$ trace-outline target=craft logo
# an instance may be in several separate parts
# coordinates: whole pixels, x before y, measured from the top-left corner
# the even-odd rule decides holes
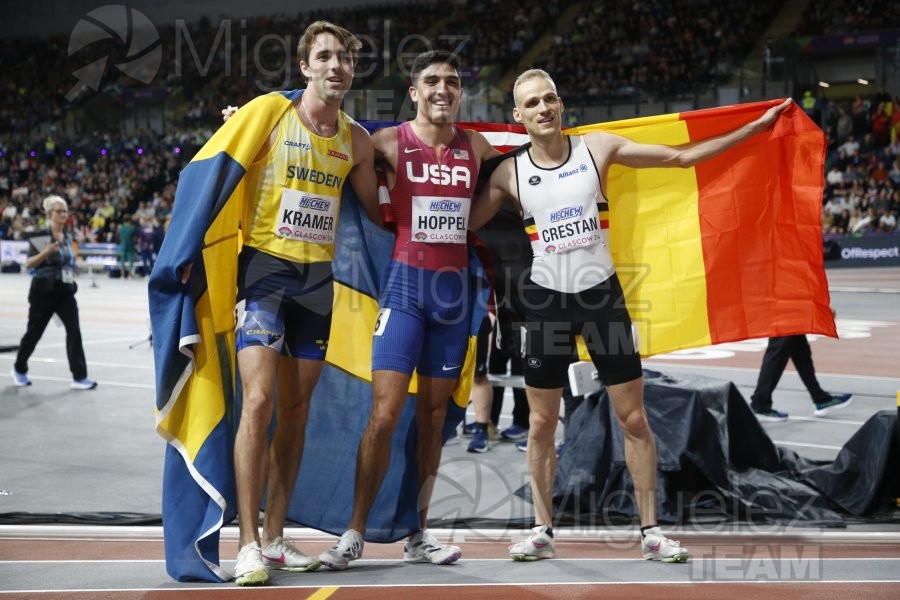
[[[77,80],[65,97],[72,103],[88,89],[97,92],[110,63],[118,70],[141,83],[148,84],[155,78],[161,64],[162,50],[159,34],[147,16],[135,9],[120,5],[107,5],[91,11],[76,24],[69,38],[68,56],[80,61],[85,60],[85,64],[71,73]]]

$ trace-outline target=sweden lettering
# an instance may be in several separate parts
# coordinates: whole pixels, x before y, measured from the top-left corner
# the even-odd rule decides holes
[[[411,162],[406,162],[407,176],[410,181],[416,183],[423,183],[429,181],[434,184],[443,185],[456,185],[463,182],[467,188],[471,186],[471,175],[469,169],[464,166],[457,166],[451,167],[447,165],[421,164],[421,173],[417,174],[413,172],[414,166]]]
[[[334,217],[322,215],[316,215],[288,209],[285,209],[282,218],[282,223],[295,226],[324,231],[329,231],[333,230],[334,224]]]
[[[541,237],[544,242],[557,241],[573,236],[598,230],[598,223],[596,218],[593,219],[586,219],[541,230]]]
[[[292,166],[288,166],[287,171],[287,177],[291,179],[296,179],[306,181],[310,183],[322,185],[336,189],[340,189],[342,185],[342,178],[338,176],[320,171],[315,169],[311,169],[304,167]]]

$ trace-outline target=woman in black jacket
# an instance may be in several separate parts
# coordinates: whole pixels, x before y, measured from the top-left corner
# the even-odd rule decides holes
[[[75,270],[75,254],[72,235],[64,229],[68,214],[67,202],[59,196],[50,196],[44,199],[43,205],[49,224],[48,229],[31,235],[26,267],[34,271],[28,298],[29,306],[27,329],[20,343],[12,374],[17,386],[32,385],[27,375],[27,362],[54,313],[60,316],[66,330],[66,345],[69,364],[73,379],[69,387],[78,390],[94,389],[98,383],[88,378],[75,295],[77,288],[74,280]]]

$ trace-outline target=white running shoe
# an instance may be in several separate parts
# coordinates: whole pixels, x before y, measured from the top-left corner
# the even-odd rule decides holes
[[[457,561],[461,556],[461,549],[454,545],[441,545],[429,530],[420,530],[408,539],[404,547],[404,560],[408,562],[428,562],[438,565],[448,565]]]
[[[649,560],[659,560],[666,563],[686,562],[690,559],[690,554],[687,548],[681,547],[679,542],[667,538],[663,535],[658,527],[652,527],[643,535],[641,543],[643,558]]]
[[[93,380],[88,378],[83,378],[85,379],[73,380],[70,384],[70,388],[74,390],[88,390],[93,389],[97,387],[97,382]]]
[[[14,380],[15,385],[21,387],[33,385],[31,381],[26,374],[17,372],[14,367],[11,372]]]
[[[550,559],[555,557],[555,547],[553,542],[553,538],[546,533],[548,528],[545,524],[532,529],[532,535],[525,539],[509,547],[509,554],[511,559],[515,561],[533,561],[541,559]]]
[[[255,542],[251,542],[240,548],[238,556],[235,565],[235,583],[240,586],[261,585],[265,584],[269,581],[268,569],[263,561],[259,545]]]
[[[262,556],[265,560],[268,567],[271,568],[295,572],[305,572],[317,570],[320,565],[319,559],[307,556],[293,545],[292,541],[286,539],[282,537],[278,537],[262,551]]]
[[[333,547],[319,555],[319,560],[321,564],[333,570],[345,570],[348,566],[349,562],[361,558],[364,545],[363,536],[356,530],[348,529]]]

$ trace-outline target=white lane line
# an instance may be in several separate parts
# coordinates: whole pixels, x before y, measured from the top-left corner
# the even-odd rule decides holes
[[[91,360],[88,367],[106,367],[135,369],[153,371],[155,369],[153,365],[147,365],[127,363],[122,363],[100,362]],[[59,364],[64,365],[68,364],[67,359],[63,358],[40,358],[30,357],[29,363]],[[11,354],[0,354],[0,360],[5,360],[15,361],[15,356]]]
[[[156,386],[153,384],[145,384],[126,382],[120,382],[103,379],[97,379],[98,385],[107,386],[154,390]],[[43,376],[35,375],[29,373],[29,379],[36,381],[65,382],[71,383],[72,379],[68,377]],[[81,392],[91,390],[72,390]]]
[[[718,366],[708,365],[686,364],[682,362],[662,362],[649,360],[642,363],[645,367],[663,372],[667,369],[672,368],[711,371],[719,371],[752,373],[757,374],[760,368]],[[850,379],[857,379],[865,381],[882,381],[887,382],[900,383],[900,378],[896,377],[889,377],[866,375],[857,375],[817,371],[817,377],[827,376],[840,377]],[[752,387],[756,383],[744,385]],[[797,374],[793,371],[785,371],[788,373]]]
[[[321,583],[296,585],[279,580],[277,589],[315,589],[334,586],[344,589],[385,588],[474,588],[489,587],[493,588],[531,586],[537,587],[560,586],[634,586],[638,585],[655,586],[687,585],[694,586],[707,585],[730,586],[749,583],[755,585],[790,585],[813,586],[848,584],[900,584],[900,579],[854,579],[802,580],[777,579],[767,580],[747,579],[749,580],[730,579],[728,580],[683,580],[575,581],[537,581],[446,583],[339,583],[329,584]],[[210,586],[198,586],[191,584],[186,584],[180,587],[162,588],[125,587],[115,588],[86,588],[82,589],[68,588],[33,590],[16,590],[0,591],[0,596],[11,594],[21,595],[32,594],[57,594],[61,592],[68,594],[80,593],[107,594],[126,592],[145,592],[150,593],[171,592],[181,595],[196,591],[222,591],[241,588],[228,583]]]
[[[796,442],[779,440],[772,440],[774,444],[779,445],[802,447],[822,449],[833,450],[839,450],[843,447],[841,446],[823,445],[819,444],[807,443]]]

